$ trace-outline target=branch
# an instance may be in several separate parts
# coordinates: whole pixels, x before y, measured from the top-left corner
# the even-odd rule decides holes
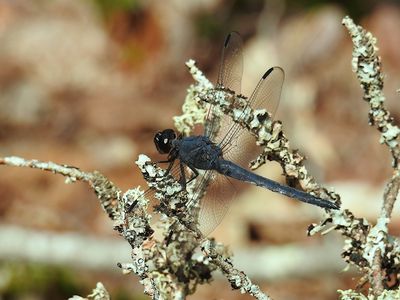
[[[85,172],[74,166],[56,164],[52,162],[44,162],[36,160],[28,160],[14,156],[8,157],[0,158],[0,165],[6,165],[20,167],[26,167],[43,170],[62,175],[66,177],[65,182],[68,183],[73,183],[77,181],[82,181],[89,184],[96,194],[104,211],[107,213],[111,220],[115,220],[119,218],[120,212],[117,203],[121,190],[117,187],[103,175],[96,171],[92,172]]]
[[[232,289],[239,289],[243,293],[247,293],[257,299],[262,300],[271,300],[271,298],[262,292],[259,286],[253,283],[250,279],[244,272],[240,271],[234,267],[231,261],[228,257],[224,257],[223,251],[226,250],[222,247],[217,245],[211,240],[207,240],[202,244],[202,248],[205,253],[211,260],[211,262],[217,266],[227,278],[231,285]]]
[[[66,183],[81,181],[89,183],[94,190],[102,206],[114,223],[114,228],[128,241],[132,248],[132,263],[118,263],[118,266],[126,273],[134,273],[140,277],[146,293],[156,299],[161,298],[168,298],[182,299],[196,290],[197,285],[211,281],[211,274],[219,265],[211,262],[206,256],[194,257],[195,248],[201,243],[200,234],[189,214],[184,213],[182,203],[187,203],[189,199],[186,192],[182,192],[180,184],[171,176],[164,176],[164,171],[154,164],[145,156],[140,156],[137,162],[149,184],[159,195],[160,204],[155,209],[161,214],[168,217],[161,220],[163,231],[162,240],[157,240],[153,234],[154,230],[150,225],[151,216],[148,211],[148,200],[143,197],[144,193],[137,188],[129,190],[123,194],[114,184],[98,172],[84,172],[75,167],[56,164],[52,162],[43,162],[36,160],[28,160],[18,157],[8,157],[0,158],[0,165],[35,168],[66,176]],[[258,298],[263,299],[262,294],[259,290],[256,294]],[[224,249],[224,245],[219,245],[219,249]]]
[[[389,245],[388,236],[388,226],[395,200],[399,191],[399,165],[400,149],[398,141],[400,130],[398,126],[394,125],[393,120],[389,112],[384,105],[385,97],[383,93],[383,80],[384,76],[381,72],[381,59],[377,54],[376,39],[371,33],[366,31],[360,26],[356,26],[349,17],[344,17],[343,23],[349,31],[354,45],[352,62],[353,70],[357,75],[364,93],[363,99],[368,102],[370,108],[369,113],[369,125],[375,126],[381,134],[380,143],[385,144],[390,150],[392,157],[392,166],[394,170],[393,176],[386,186],[383,201],[381,212],[376,225],[372,228],[367,237],[367,242],[364,257],[366,257],[370,265],[370,280],[373,290],[374,296],[379,296],[383,291],[383,285],[391,281],[391,277],[399,273],[400,269],[399,261],[396,265],[392,261],[393,257],[399,258],[399,248],[397,243]]]

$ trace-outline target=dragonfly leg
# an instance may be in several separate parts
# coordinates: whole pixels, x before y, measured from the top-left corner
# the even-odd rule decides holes
[[[170,172],[174,164],[175,160],[176,159],[172,159],[167,161],[163,161],[160,163],[164,163],[169,162],[169,165],[165,172],[163,176],[167,176]]]
[[[187,182],[186,184],[190,183],[192,181],[199,176],[199,173],[197,169],[190,166],[188,166],[193,173],[192,177]]]
[[[187,182],[186,181],[186,177],[185,172],[184,165],[181,161],[179,162],[180,166],[180,173],[181,173],[180,177],[179,182],[182,188],[182,190],[186,190],[186,186]]]

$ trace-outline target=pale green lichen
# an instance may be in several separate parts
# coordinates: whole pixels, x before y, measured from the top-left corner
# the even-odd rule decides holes
[[[190,134],[196,124],[203,124],[208,111],[208,107],[200,99],[198,95],[205,93],[213,88],[213,85],[204,75],[197,67],[194,60],[189,60],[186,64],[191,74],[195,80],[196,84],[191,85],[188,89],[182,109],[183,115],[173,117],[174,123],[177,130],[186,136]]]
[[[386,129],[386,131],[382,133],[382,137],[386,140],[391,141],[397,139],[400,133],[400,128],[391,124],[387,124]]]
[[[387,225],[389,224],[390,218],[381,217],[377,219],[377,223],[370,231],[367,237],[366,242],[364,246],[363,256],[369,263],[372,267],[373,263],[374,256],[377,250],[379,250],[382,256],[384,255],[386,246],[386,238],[388,231]]]
[[[382,294],[378,296],[373,295],[372,290],[370,289],[368,297],[359,292],[350,289],[348,290],[338,290],[340,300],[400,300],[400,291],[399,289],[395,290],[384,290]]]
[[[371,227],[366,220],[356,219],[349,211],[344,219],[338,216],[334,217],[333,221],[347,237],[344,249],[344,259],[360,267],[363,272],[367,272],[372,289],[370,293],[374,299],[396,299],[394,298],[386,298],[387,293],[384,289],[385,284],[390,286],[393,279],[398,276],[400,267],[400,253],[398,243],[388,235],[388,226],[390,219],[386,216],[390,216],[399,188],[394,183],[399,170],[395,169],[394,175],[387,185],[380,217],[379,217],[375,226]],[[369,115],[370,125],[375,125],[381,133],[380,142],[389,146],[393,159],[393,167],[399,168],[400,150],[398,140],[400,129],[393,122],[389,112],[384,106],[385,97],[382,90],[384,76],[381,72],[380,58],[377,54],[376,40],[371,33],[364,30],[361,26],[357,26],[349,17],[344,17],[343,22],[351,36],[354,46],[352,64],[353,70],[357,75],[364,93],[364,98],[370,105]],[[351,295],[352,291],[347,291],[349,295],[341,299],[368,299]]]
[[[91,294],[84,298],[79,296],[74,296],[69,298],[69,300],[91,300],[89,299],[98,300],[110,300],[111,298],[108,292],[104,286],[101,282],[98,282],[95,289],[93,289]]]

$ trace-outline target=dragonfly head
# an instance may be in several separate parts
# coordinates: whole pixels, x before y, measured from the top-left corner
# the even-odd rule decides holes
[[[156,133],[154,137],[154,143],[157,149],[160,154],[168,154],[171,150],[173,146],[172,142],[176,139],[176,133],[171,129],[166,129],[164,130]]]

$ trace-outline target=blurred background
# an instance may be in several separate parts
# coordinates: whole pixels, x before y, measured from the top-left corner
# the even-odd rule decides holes
[[[276,118],[282,121],[293,148],[297,148],[308,158],[307,167],[317,180],[340,194],[345,208],[374,222],[379,212],[384,185],[391,175],[390,156],[386,148],[379,144],[379,133],[368,125],[368,106],[362,99],[360,87],[351,69],[351,41],[340,20],[347,14],[377,36],[385,77],[386,104],[395,120],[399,121],[400,55],[400,7],[397,1],[343,1],[245,0],[161,1],[129,0],[46,1],[0,0],[0,156],[14,155],[75,166],[88,171],[97,169],[124,190],[145,184],[134,162],[141,152],[156,160],[160,159],[152,143],[155,131],[173,126],[172,117],[180,114],[187,87],[193,82],[184,64],[189,58],[193,58],[212,81],[216,80],[222,43],[226,34],[233,30],[240,32],[244,40],[244,60],[243,93],[248,96],[266,69],[277,64],[284,68],[286,77],[279,109]],[[1,166],[0,174],[0,299],[65,299],[75,294],[88,295],[98,280],[102,281],[114,299],[147,299],[136,276],[122,275],[116,263],[130,261],[130,248],[112,229],[112,224],[101,209],[92,191],[83,183],[65,185],[64,178],[40,171]],[[337,299],[336,289],[354,288],[360,276],[352,267],[344,273],[345,266],[340,257],[343,239],[334,233],[323,237],[306,237],[307,225],[322,218],[322,210],[260,189],[250,188],[242,194],[213,235],[230,247],[234,254],[234,263],[275,299]],[[227,281],[218,275],[216,281],[201,287],[190,299],[252,299],[231,289]],[[283,183],[279,165],[271,162],[257,172]],[[400,232],[398,205],[394,211],[390,230],[394,236]]]

